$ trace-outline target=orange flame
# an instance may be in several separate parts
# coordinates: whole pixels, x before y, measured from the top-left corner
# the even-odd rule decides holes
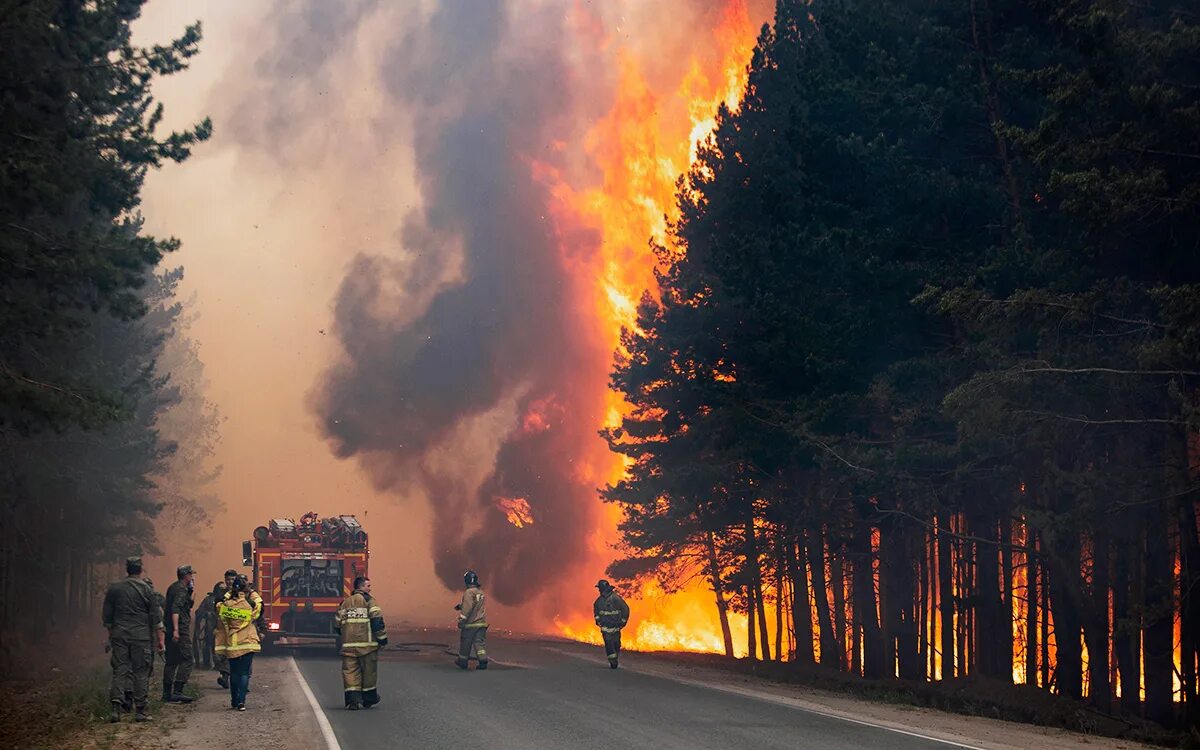
[[[566,244],[571,232],[563,230],[563,260],[590,289],[591,309],[586,313],[595,323],[610,353],[618,348],[621,329],[635,327],[638,300],[645,291],[655,292],[655,257],[648,243],[668,244],[668,224],[677,218],[676,181],[694,160],[700,143],[712,132],[720,103],[736,110],[746,79],[746,69],[755,40],[755,30],[745,0],[727,0],[720,19],[708,38],[694,47],[710,54],[693,54],[679,66],[675,85],[655,85],[645,71],[653,68],[661,81],[661,60],[643,59],[635,48],[623,46],[621,34],[604,36],[602,46],[612,45],[618,68],[618,88],[612,108],[587,133],[583,148],[601,176],[599,186],[576,191],[562,176],[540,162],[532,165],[535,176],[548,185],[556,203],[550,210],[559,225],[591,228],[598,238],[598,252],[595,258],[582,258]],[[634,614],[624,642],[634,649],[667,649],[724,652],[724,641],[716,611],[714,595],[701,579],[676,592],[666,592],[651,581],[628,596]],[[602,570],[612,558],[621,509],[606,508],[607,527],[598,531],[592,566]],[[578,620],[558,618],[554,623],[564,636],[599,643],[599,632],[583,614]],[[605,427],[617,427],[629,407],[618,394],[608,391],[605,396]],[[612,456],[607,469],[596,469],[598,482],[611,483],[621,479],[628,464]],[[730,627],[744,651],[746,619],[730,613]],[[720,376],[732,380],[732,372]]]
[[[497,497],[496,504],[504,513],[508,522],[519,529],[534,524],[531,506],[524,497]]]

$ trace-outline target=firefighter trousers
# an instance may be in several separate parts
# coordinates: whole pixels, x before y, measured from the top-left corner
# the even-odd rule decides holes
[[[178,644],[168,639],[166,646],[163,674],[163,687],[164,693],[169,695],[178,692],[189,679],[194,663],[192,647],[192,639],[190,633],[181,633]]]
[[[115,703],[125,703],[127,693],[132,695],[133,706],[142,711],[147,706],[150,674],[152,666],[152,650],[150,641],[119,639],[110,639],[112,676],[110,684],[110,700]]]
[[[361,704],[369,707],[379,702],[377,687],[378,663],[378,648],[360,656],[342,655],[342,672],[346,707]]]
[[[487,626],[475,628],[469,627],[460,628],[460,638],[459,659],[464,660],[475,657],[481,665],[485,665],[489,662],[486,647]]]
[[[621,648],[621,630],[617,628],[606,629],[602,628],[602,635],[607,657],[610,662],[616,662],[620,654]]]

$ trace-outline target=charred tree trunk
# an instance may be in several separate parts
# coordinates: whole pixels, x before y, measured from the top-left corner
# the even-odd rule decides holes
[[[1013,682],[1014,662],[1014,627],[1015,615],[1014,600],[1013,531],[1011,510],[1006,505],[1001,511],[999,525],[1000,541],[1001,583],[1000,587],[1001,607],[999,626],[996,643],[997,653],[999,662],[997,666],[1000,678],[1009,682]]]
[[[1197,682],[1197,661],[1200,656],[1200,592],[1196,591],[1200,583],[1200,537],[1197,532],[1196,504],[1191,495],[1181,499],[1178,511],[1181,555],[1179,580],[1181,616],[1181,650],[1182,682],[1188,726],[1200,726],[1200,698]]]
[[[1037,535],[1026,519],[1026,604],[1027,608],[1026,619],[1025,667],[1026,685],[1038,685],[1038,647],[1039,641],[1038,624],[1039,600],[1037,542]]]
[[[834,638],[837,650],[837,666],[840,671],[846,671],[846,645],[845,641],[846,619],[845,583],[842,557],[830,550],[830,584],[833,590],[834,600],[833,622],[834,630]]]
[[[944,511],[938,515],[938,566],[941,649],[941,675],[943,679],[950,679],[956,675],[955,644],[954,593],[953,568],[952,564],[950,514]]]
[[[973,595],[975,603],[976,649],[975,666],[981,675],[995,679],[1005,678],[1011,680],[1011,666],[1007,675],[1002,672],[1002,660],[999,656],[1000,649],[1007,649],[1011,652],[1011,629],[1007,633],[1001,626],[1002,601],[1000,579],[998,521],[993,514],[985,510],[975,514],[971,522],[973,535],[980,540],[976,544],[976,557],[977,573]]]
[[[807,540],[807,547],[812,589],[814,593],[818,620],[820,643],[820,662],[823,666],[840,664],[836,658],[836,646],[829,607],[827,583],[825,573],[823,536],[819,526],[808,529]]]
[[[894,523],[881,538],[881,558],[889,561],[880,575],[888,592],[887,603],[890,616],[891,637],[895,651],[898,675],[901,679],[918,680],[922,678],[917,645],[917,629],[915,619],[914,569],[911,564],[912,556],[910,547],[911,535],[908,528],[902,523]]]
[[[747,560],[750,567],[751,581],[754,597],[753,603],[756,608],[760,642],[763,661],[771,661],[769,639],[765,611],[763,592],[761,563],[756,532],[754,525],[753,516],[747,519],[745,526],[747,542]]]
[[[784,605],[784,585],[782,557],[781,548],[776,557],[775,574],[775,595],[776,599],[775,606],[775,649],[774,653],[776,660],[783,661],[783,639],[784,623],[783,619]]]
[[[1145,628],[1143,637],[1144,651],[1145,712],[1148,719],[1167,725],[1173,721],[1172,684],[1173,662],[1172,551],[1165,500],[1148,506],[1144,596]]]
[[[791,603],[793,626],[796,636],[796,662],[811,664],[816,662],[813,647],[813,634],[808,582],[804,557],[796,553],[798,540],[790,537],[785,546],[785,552],[787,556],[788,574],[793,583],[793,594]]]
[[[733,643],[728,614],[728,606],[725,596],[715,542],[715,534],[709,530],[706,535],[706,548],[709,571],[709,578],[713,589],[721,627],[725,652],[726,656],[732,658],[734,654]]]
[[[1139,600],[1133,591],[1134,571],[1134,557],[1138,550],[1144,548],[1136,528],[1129,529],[1128,524],[1132,522],[1131,514],[1126,515],[1126,530],[1114,547],[1113,564],[1113,596],[1114,614],[1113,635],[1115,652],[1121,689],[1121,707],[1123,714],[1138,715],[1141,707],[1140,688],[1141,671],[1140,660],[1141,623],[1133,603]]]
[[[745,594],[747,609],[747,654],[749,659],[754,660],[758,658],[757,640],[756,633],[756,606],[754,593],[755,589],[751,582],[747,582],[745,589]]]
[[[1059,539],[1057,551],[1053,553],[1057,562],[1050,580],[1051,608],[1054,617],[1056,640],[1056,656],[1055,680],[1059,693],[1078,700],[1082,694],[1082,679],[1081,624],[1077,600],[1070,588],[1079,586],[1080,551],[1077,531],[1067,530]]]
[[[1100,520],[1092,546],[1092,570],[1091,605],[1086,613],[1084,631],[1087,641],[1089,660],[1088,667],[1089,689],[1089,702],[1105,711],[1111,711],[1111,686],[1109,677],[1110,652],[1108,595],[1110,583],[1107,532],[1103,527],[1104,519]]]
[[[864,521],[854,530],[852,539],[854,544],[853,587],[854,619],[857,628],[862,628],[862,671],[864,678],[883,678],[887,673],[883,640],[877,613],[873,574],[873,555],[871,545],[871,527]]]

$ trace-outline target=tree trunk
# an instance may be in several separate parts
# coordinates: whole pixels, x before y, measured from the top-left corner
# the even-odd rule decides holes
[[[1025,680],[1027,685],[1038,685],[1038,604],[1039,588],[1037,579],[1038,571],[1036,533],[1026,517],[1025,522],[1026,552],[1026,608]]]
[[[830,580],[834,596],[834,609],[833,613],[834,637],[837,650],[837,668],[841,671],[846,670],[846,652],[845,639],[846,621],[845,582],[841,555],[835,555],[831,549],[830,554],[830,567],[831,571]]]
[[[1013,532],[1011,509],[1007,505],[1001,510],[999,527],[1000,535],[1001,582],[1000,588],[1001,600],[1001,611],[996,646],[999,662],[997,666],[999,678],[1009,682],[1013,682],[1014,662],[1014,627],[1017,611],[1014,607]]]
[[[1121,690],[1121,710],[1128,715],[1137,715],[1140,711],[1140,647],[1141,625],[1131,603],[1136,600],[1131,589],[1133,579],[1132,558],[1136,550],[1143,548],[1138,535],[1127,528],[1113,549],[1113,594],[1114,614],[1113,637]],[[1131,514],[1126,514],[1124,526],[1128,527]]]
[[[1145,599],[1144,664],[1145,700],[1146,718],[1169,726],[1173,719],[1172,690],[1173,657],[1172,556],[1167,513],[1164,500],[1148,505],[1147,535],[1144,595]]]
[[[824,559],[824,544],[820,527],[808,529],[807,540],[807,547],[812,589],[814,593],[817,613],[820,638],[820,662],[823,666],[840,664],[836,658],[836,641],[833,635],[832,621],[830,616]]]
[[[1089,687],[1088,694],[1090,703],[1108,713],[1112,708],[1109,674],[1110,655],[1108,594],[1110,583],[1107,532],[1104,528],[1105,519],[1100,519],[1092,546],[1093,565],[1092,570],[1091,606],[1086,615],[1084,630],[1087,641],[1089,659],[1088,670]]]
[[[976,544],[976,554],[977,576],[974,588],[976,637],[976,666],[979,673],[990,678],[1011,680],[1011,667],[1007,676],[1002,673],[1002,660],[999,655],[1001,648],[1011,650],[1011,628],[1006,634],[1001,626],[1002,600],[1001,601],[998,522],[993,514],[985,510],[974,515],[971,525],[973,535],[980,540]]]
[[[921,667],[918,659],[917,630],[915,619],[914,569],[911,563],[912,556],[910,530],[902,523],[893,523],[881,539],[881,558],[890,561],[881,575],[888,594],[887,605],[890,616],[891,635],[895,650],[898,676],[904,680],[921,680]]]
[[[873,555],[871,545],[872,528],[863,521],[853,532],[853,539],[855,557],[853,568],[854,581],[853,590],[855,628],[862,628],[862,672],[864,677],[878,679],[887,675],[883,640],[878,618],[873,576]]]
[[[940,586],[939,598],[940,612],[941,655],[941,679],[951,679],[956,675],[955,642],[954,591],[951,540],[950,513],[943,511],[938,515],[938,578]]]
[[[754,598],[754,605],[757,611],[757,618],[762,657],[765,662],[771,660],[763,593],[761,563],[756,533],[752,516],[746,520],[747,550],[747,559],[750,569]]]
[[[715,542],[715,534],[709,530],[706,535],[706,546],[709,569],[709,577],[714,593],[722,632],[725,651],[725,655],[731,659],[734,655],[733,643],[728,614],[728,606],[725,597]]]
[[[783,621],[784,603],[784,586],[782,552],[781,546],[776,557],[775,573],[775,594],[776,598],[775,613],[775,659],[783,662],[783,635],[784,625]]]
[[[798,556],[796,551],[798,542],[796,538],[789,538],[785,546],[785,551],[787,556],[788,574],[793,583],[793,594],[791,602],[793,626],[796,636],[796,659],[798,663],[811,664],[815,663],[813,641],[812,620],[808,581],[803,554]]]
[[[756,610],[754,592],[754,587],[751,582],[747,582],[745,589],[746,593],[747,615],[747,654],[749,659],[754,660],[758,658],[756,627]]]
[[[1056,556],[1057,561],[1050,581],[1051,605],[1055,625],[1056,643],[1056,685],[1060,694],[1079,699],[1082,693],[1081,615],[1068,587],[1079,586],[1080,553],[1078,531],[1066,530],[1059,541]]]

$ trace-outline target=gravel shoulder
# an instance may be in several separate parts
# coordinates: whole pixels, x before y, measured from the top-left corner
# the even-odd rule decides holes
[[[289,656],[272,654],[255,656],[249,695],[245,712],[232,711],[229,706],[229,692],[216,684],[216,672],[201,670],[193,672],[191,683],[201,695],[193,704],[164,706],[164,711],[178,717],[172,724],[165,747],[175,750],[228,750],[233,737],[244,736],[247,742],[258,747],[278,747],[290,750],[324,750],[325,746],[316,720],[293,670]]]

